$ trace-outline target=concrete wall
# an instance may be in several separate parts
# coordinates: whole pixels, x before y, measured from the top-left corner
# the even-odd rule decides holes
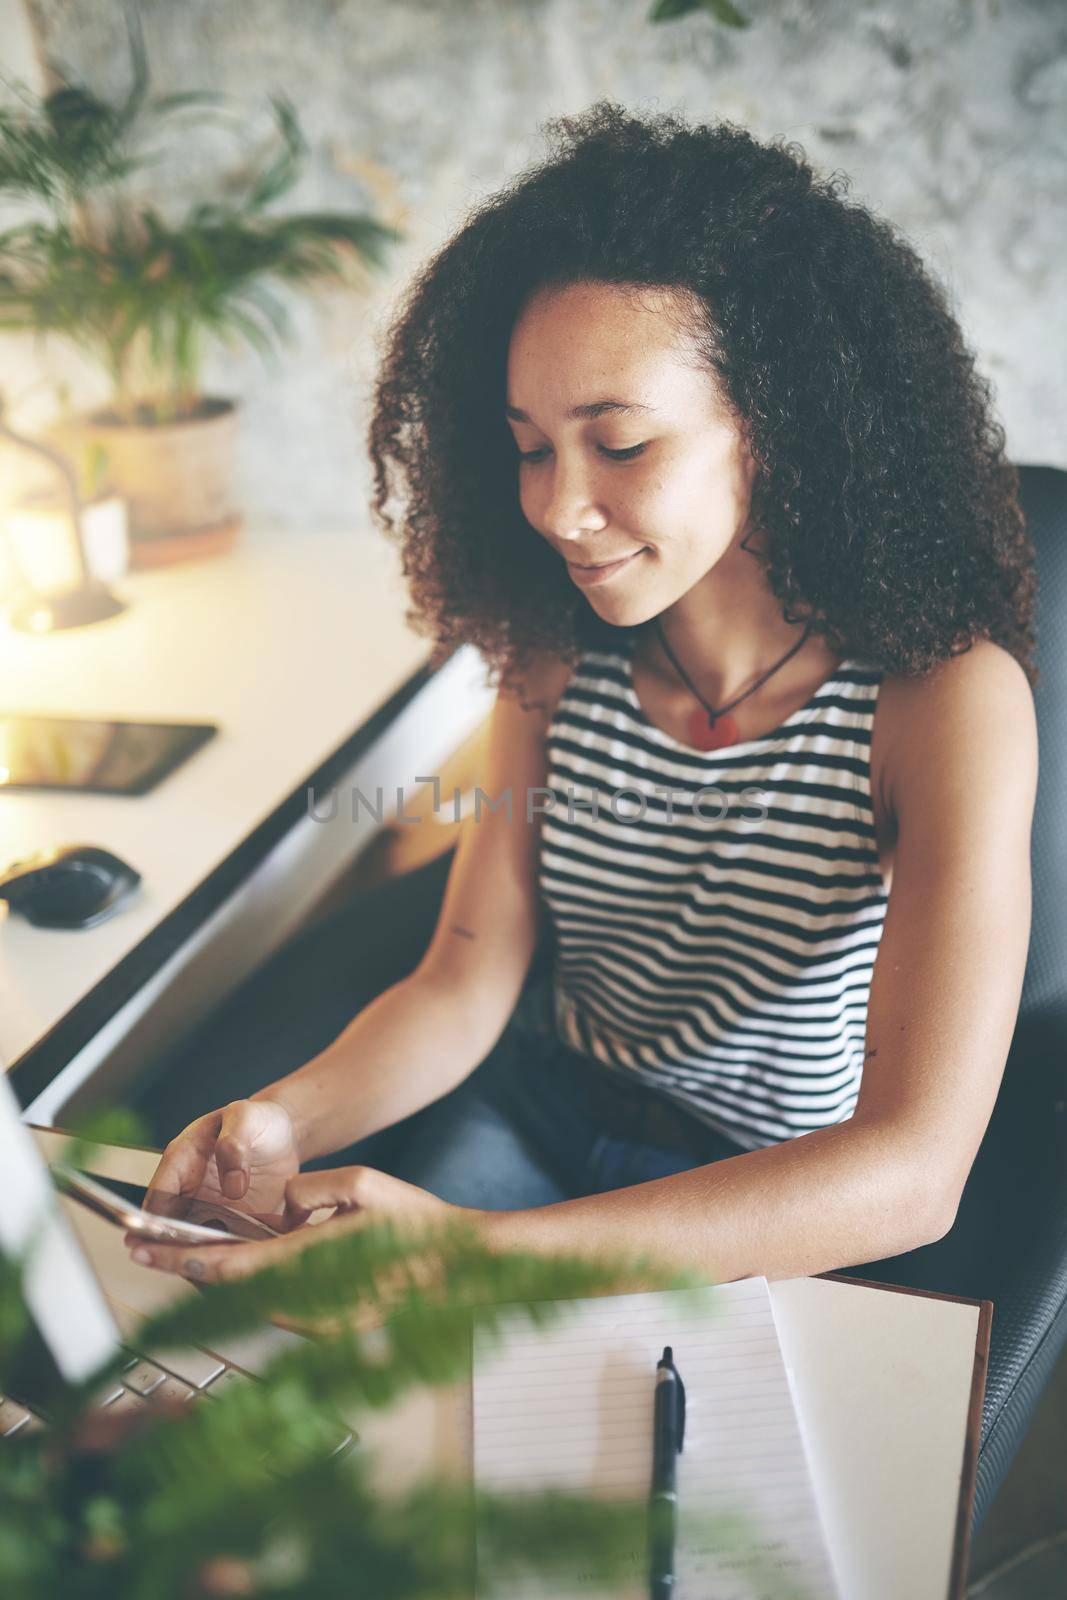
[[[678,108],[695,120],[729,116],[761,134],[797,138],[820,166],[850,172],[857,194],[902,226],[952,287],[964,326],[995,386],[1015,459],[1067,464],[1067,4],[1048,0],[738,0],[754,20],[747,32],[726,31],[703,12],[664,26],[646,22],[651,0],[208,0],[140,0],[154,82],[161,93],[188,87],[226,89],[246,108],[251,135],[266,127],[261,111],[269,91],[286,91],[301,112],[314,155],[296,203],[373,209],[408,237],[364,293],[331,292],[296,307],[299,342],[276,373],[266,374],[256,356],[215,357],[207,367],[207,387],[244,400],[239,493],[250,520],[365,525],[368,473],[362,440],[377,334],[402,283],[480,195],[541,151],[538,122],[606,95],[640,109]],[[27,36],[41,59],[55,58],[109,91],[124,83],[124,9],[118,0],[0,0],[11,26],[8,76],[28,60]],[[209,172],[228,146],[216,140],[181,151],[181,168],[160,168],[158,193]],[[8,339],[2,349],[12,393],[39,374],[36,362]],[[94,374],[54,352],[48,367],[73,377],[76,394],[88,402],[101,393]]]

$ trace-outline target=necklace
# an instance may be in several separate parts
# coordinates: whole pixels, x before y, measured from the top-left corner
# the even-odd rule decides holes
[[[738,741],[739,733],[735,720],[727,713],[758,689],[800,649],[811,632],[810,623],[802,636],[779,661],[760,677],[752,687],[721,708],[714,708],[704,700],[677,660],[667,642],[658,618],[654,622],[656,632],[666,654],[687,687],[700,702],[703,710],[692,710],[687,723],[689,743],[698,749],[710,751],[734,744]]]

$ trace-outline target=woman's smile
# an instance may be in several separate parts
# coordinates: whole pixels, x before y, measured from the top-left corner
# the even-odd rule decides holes
[[[597,566],[583,566],[568,562],[568,571],[575,582],[582,586],[596,585],[608,581],[627,567],[639,556],[645,552],[646,546],[625,557]]]

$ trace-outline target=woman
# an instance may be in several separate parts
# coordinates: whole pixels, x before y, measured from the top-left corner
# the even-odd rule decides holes
[[[481,206],[420,275],[395,322],[380,373],[370,434],[378,521],[401,542],[414,605],[442,648],[471,641],[499,676],[481,815],[464,824],[433,939],[414,973],[373,999],[335,1041],[296,1071],[196,1120],[168,1145],[153,1183],[161,1190],[214,1192],[296,1229],[278,1242],[202,1250],[137,1245],[143,1259],[201,1280],[246,1272],[307,1243],[313,1209],[338,1208],[328,1228],[465,1214],[494,1247],[652,1257],[720,1280],[812,1274],[901,1254],[946,1234],[997,1094],[1018,1008],[1030,928],[1029,839],[1036,779],[1031,555],[990,400],[941,291],[890,227],[813,173],[801,154],[728,125],[698,126],[601,104],[552,124],[552,155]],[[298,1174],[300,1165],[420,1112],[412,1142],[390,1174],[366,1163]],[[543,933],[556,941],[548,986],[526,981]]]

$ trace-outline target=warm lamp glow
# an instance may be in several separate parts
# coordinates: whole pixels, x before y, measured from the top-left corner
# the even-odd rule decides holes
[[[24,592],[16,598],[10,620],[16,629],[39,634],[101,622],[122,613],[126,607],[93,572],[86,542],[86,513],[73,464],[57,449],[14,430],[6,420],[4,402],[0,394],[0,438],[49,463],[63,485],[63,501],[39,498],[16,505],[8,514],[1,531],[14,571],[9,575]],[[95,504],[104,562],[115,559],[125,535],[125,509],[114,497]],[[0,574],[8,587],[8,575]]]
[[[79,581],[81,570],[76,533],[69,509],[57,506],[22,506],[9,513],[7,528],[8,545],[16,572],[30,589],[39,594],[48,594],[75,588]]]
[[[82,577],[77,539],[69,509],[53,503],[24,503],[6,514],[6,539],[0,552],[0,593],[10,592],[21,583],[33,592],[47,595],[74,588]],[[82,536],[89,575],[105,583],[124,575],[128,565],[127,519],[125,503],[114,495],[82,506]]]

